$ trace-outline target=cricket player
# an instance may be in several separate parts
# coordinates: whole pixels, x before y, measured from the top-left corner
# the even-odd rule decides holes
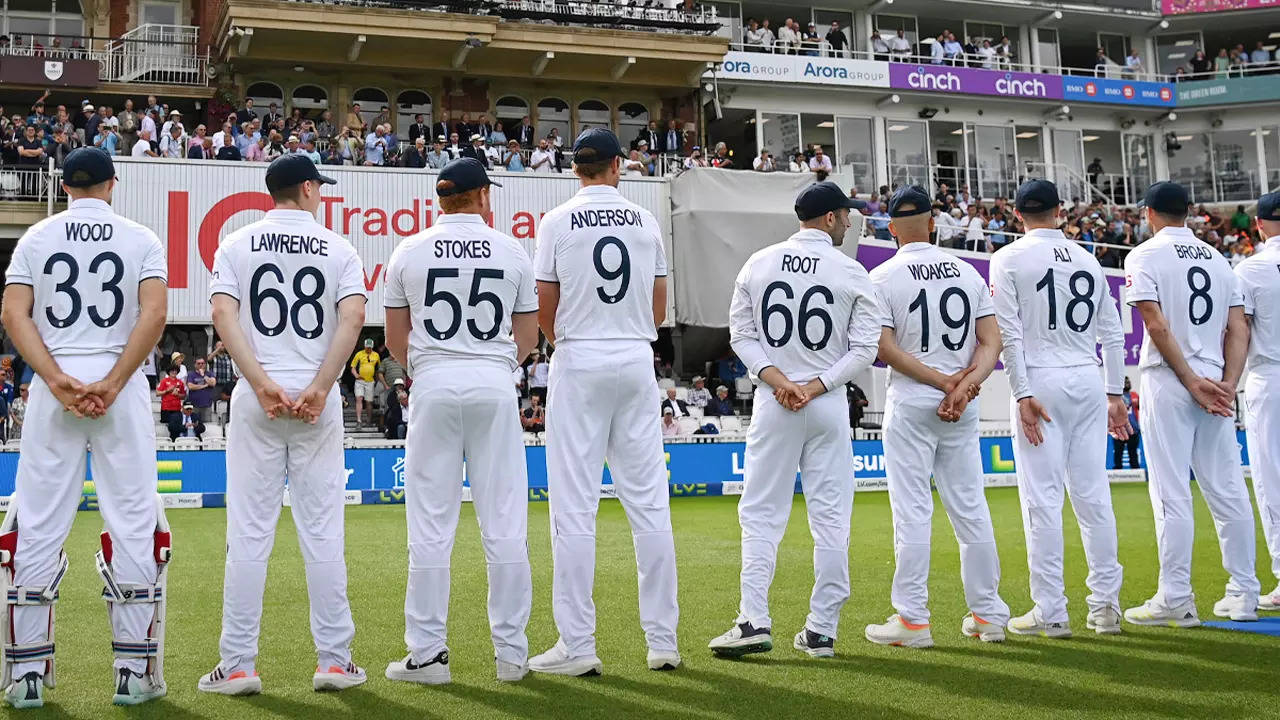
[[[772,650],[772,623],[767,602],[780,543],[789,518],[799,469],[814,547],[815,580],[806,625],[794,636],[793,647],[814,657],[833,657],[840,611],[849,594],[848,548],[854,484],[848,401],[843,387],[875,360],[880,312],[868,274],[856,260],[839,249],[850,226],[849,211],[866,206],[829,181],[805,187],[796,198],[794,209],[802,228],[785,240],[754,253],[738,273],[730,308],[730,344],[757,384],[745,455],[745,486],[737,509],[742,530],[741,600],[734,626],[708,644],[716,655],[732,657]]]
[[[163,247],[153,231],[114,214],[109,206],[116,183],[112,158],[99,148],[80,148],[67,155],[63,168],[63,186],[69,197],[68,209],[32,226],[16,245],[7,271],[2,314],[3,325],[17,350],[33,370],[16,477],[16,491],[3,528],[12,576],[4,638],[6,702],[16,708],[42,707],[44,688],[54,686],[54,606],[67,561],[62,549],[79,506],[86,469],[86,445],[93,445],[90,462],[102,516],[114,548],[110,565],[116,583],[143,597],[155,595],[158,570],[153,537],[158,525],[154,426],[148,384],[139,367],[163,332],[166,313],[167,266]],[[134,705],[165,695],[163,680],[149,673],[149,660],[164,650],[148,635],[157,609],[150,601],[110,605],[114,675],[114,704]],[[16,545],[9,545],[8,532],[17,531]]]
[[[655,670],[674,670],[681,662],[676,643],[678,617],[676,560],[670,520],[668,479],[655,401],[658,396],[651,345],[666,314],[667,268],[660,227],[652,213],[623,198],[617,189],[624,152],[615,134],[602,127],[580,133],[573,146],[574,171],[582,186],[577,195],[545,215],[538,229],[535,264],[541,330],[556,349],[551,363],[545,428],[553,551],[553,615],[561,638],[551,649],[529,660],[532,671],[569,675],[600,674],[602,665],[596,653],[593,593],[596,517],[606,456],[614,488],[631,524],[638,572],[640,622],[648,644],[648,667]]]
[[[930,480],[932,476],[960,547],[961,573],[968,613],[962,620],[962,634],[988,642],[1002,642],[1010,610],[998,593],[1000,566],[984,486],[978,436],[978,406],[970,403],[995,366],[1001,343],[987,284],[972,266],[929,242],[934,227],[929,194],[920,186],[903,186],[888,201],[889,229],[900,246],[894,257],[874,269],[870,276],[880,306],[879,356],[890,368],[883,436],[887,480],[894,527],[895,568],[890,599],[896,612],[885,623],[866,626],[864,635],[876,644],[923,648],[933,646],[927,601],[933,502]]]
[[[287,476],[291,508],[305,565],[312,631],[319,662],[312,681],[315,690],[338,690],[365,683],[365,671],[350,660],[354,628],[347,596],[343,522],[345,479],[342,410],[337,381],[363,324],[366,299],[362,264],[350,242],[316,222],[321,185],[335,183],[302,154],[278,157],[267,169],[265,181],[275,207],[262,219],[226,236],[216,252],[210,290],[214,326],[243,375],[233,390],[227,444],[227,542],[219,664],[199,681],[200,691],[236,695],[261,693],[262,682],[255,668],[267,569]]]
[[[1214,615],[1237,621],[1255,621],[1260,587],[1254,570],[1255,546],[1252,510],[1242,474],[1234,424],[1234,394],[1244,369],[1249,343],[1249,329],[1239,282],[1225,258],[1184,226],[1189,199],[1183,186],[1168,181],[1155,183],[1144,193],[1145,214],[1156,235],[1131,251],[1125,262],[1127,302],[1139,308],[1146,330],[1140,356],[1141,416],[1160,565],[1157,593],[1143,605],[1125,610],[1124,619],[1134,624],[1194,627],[1200,624],[1190,579],[1194,534],[1190,476],[1192,471],[1214,519],[1224,569],[1229,573],[1225,596],[1214,605]]]
[[[409,540],[409,573],[405,607],[407,657],[386,667],[387,679],[442,685],[451,679],[446,631],[450,593],[450,559],[457,527],[465,462],[488,565],[490,626],[499,681],[519,681],[527,672],[528,641],[525,632],[531,609],[532,587],[526,540],[528,488],[518,401],[510,377],[538,340],[537,301],[532,263],[520,243],[488,226],[491,181],[482,165],[469,157],[450,162],[439,174],[436,189],[443,215],[427,230],[399,244],[388,265],[385,290],[387,347],[411,371],[414,381],[405,451],[405,486]]]
[[[1274,575],[1280,582],[1280,192],[1273,192],[1259,198],[1257,209],[1258,234],[1268,239],[1259,251],[1236,267],[1235,271],[1241,283],[1245,313],[1250,322],[1248,376],[1245,382],[1246,428],[1252,482]],[[1280,583],[1275,590],[1259,598],[1259,609],[1280,611]]]
[[[1121,632],[1119,596],[1123,572],[1117,558],[1117,534],[1106,467],[1107,431],[1123,442],[1131,431],[1123,398],[1124,336],[1117,307],[1095,255],[1068,240],[1059,228],[1061,201],[1055,184],[1036,178],[1020,185],[1015,197],[1015,211],[1028,232],[992,257],[990,271],[991,292],[1004,343],[1003,363],[1012,389],[1011,419],[1018,486],[1024,525],[1033,609],[1008,623],[1010,633],[1063,638],[1071,637],[1064,587],[1062,509],[1064,492],[1068,494],[1080,529],[1088,568],[1087,627],[1102,635]],[[1105,378],[1098,373],[1097,345],[1102,347]]]

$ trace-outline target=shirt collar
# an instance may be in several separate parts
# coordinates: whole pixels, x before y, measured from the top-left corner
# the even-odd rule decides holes
[[[1199,240],[1191,229],[1185,226],[1167,226],[1157,233],[1159,235],[1168,235],[1180,237],[1186,239],[1192,239]]]
[[[94,198],[83,198],[70,201],[69,210],[109,212],[111,209],[109,204],[102,200]]]
[[[1026,231],[1025,236],[1029,238],[1048,240],[1066,240],[1066,236],[1060,229],[1034,228]]]
[[[434,223],[451,224],[486,224],[482,217],[478,214],[466,213],[455,213],[451,214],[442,214],[436,217]]]
[[[922,252],[935,246],[930,242],[911,242],[902,245],[897,252],[900,253],[907,253]]]
[[[1264,252],[1270,249],[1280,249],[1280,234],[1266,239],[1262,247],[1258,252]]]
[[[832,245],[831,236],[825,232],[814,228],[803,228],[792,235],[789,239],[800,242],[806,241],[809,242],[820,242],[828,245]]]
[[[268,211],[266,215],[266,219],[276,221],[290,221],[294,222],[301,221],[317,222],[315,216],[303,210],[297,209],[285,209],[275,208]]]
[[[579,195],[603,196],[619,196],[620,194],[617,188],[609,185],[593,185],[582,187],[578,192]]]

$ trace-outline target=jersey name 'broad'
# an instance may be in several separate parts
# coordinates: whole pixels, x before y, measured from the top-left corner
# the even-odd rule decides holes
[[[1213,254],[1207,246],[1199,245],[1187,245],[1175,243],[1173,246],[1179,259],[1207,260],[1212,259]]]
[[[328,256],[328,240],[321,237],[280,233],[263,233],[265,234],[251,236],[251,251],[256,252],[260,251],[295,254],[307,254],[323,256]]]
[[[587,209],[573,212],[570,217],[570,229],[577,229],[585,227],[628,226],[643,226],[642,214],[630,208],[606,208],[604,209]]]

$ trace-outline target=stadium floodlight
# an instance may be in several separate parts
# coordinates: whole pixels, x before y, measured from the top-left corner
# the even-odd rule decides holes
[[[1046,110],[1043,114],[1044,118],[1058,119],[1062,119],[1070,116],[1071,110],[1069,105],[1065,104],[1061,105],[1056,105]]]
[[[1166,30],[1170,27],[1170,23],[1168,19],[1162,19],[1150,27],[1147,31],[1152,33]]]
[[[877,0],[867,8],[867,12],[873,14],[881,10],[886,9],[893,4],[894,0]]]
[[[876,106],[879,108],[886,108],[891,107],[900,103],[902,98],[897,94],[891,94],[883,97],[876,102]]]
[[[1038,25],[1043,25],[1052,23],[1060,20],[1063,18],[1063,14],[1061,10],[1053,10],[1040,18],[1035,24]]]
[[[1176,112],[1172,111],[1168,111],[1168,112],[1161,115],[1156,118],[1156,123],[1174,122],[1177,120],[1178,116]]]

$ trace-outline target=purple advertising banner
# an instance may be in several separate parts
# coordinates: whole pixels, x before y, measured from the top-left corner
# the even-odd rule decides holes
[[[1103,269],[1112,296],[1119,305],[1122,326],[1125,330],[1125,364],[1134,366],[1138,364],[1140,349],[1143,338],[1143,326],[1137,309],[1120,304],[1124,293],[1125,279],[1122,271],[1114,269]],[[857,260],[869,271],[892,257],[896,250],[887,244],[870,244],[874,242],[865,239],[858,244]],[[989,254],[960,251],[954,253],[973,266],[985,280],[989,281]]]
[[[1280,7],[1280,0],[1161,0],[1161,14],[1166,15],[1218,12],[1222,11],[1252,9],[1261,9],[1271,7]]]
[[[945,65],[890,63],[890,86],[895,89],[1039,99],[1063,99],[1063,81],[1061,76],[991,70]]]

